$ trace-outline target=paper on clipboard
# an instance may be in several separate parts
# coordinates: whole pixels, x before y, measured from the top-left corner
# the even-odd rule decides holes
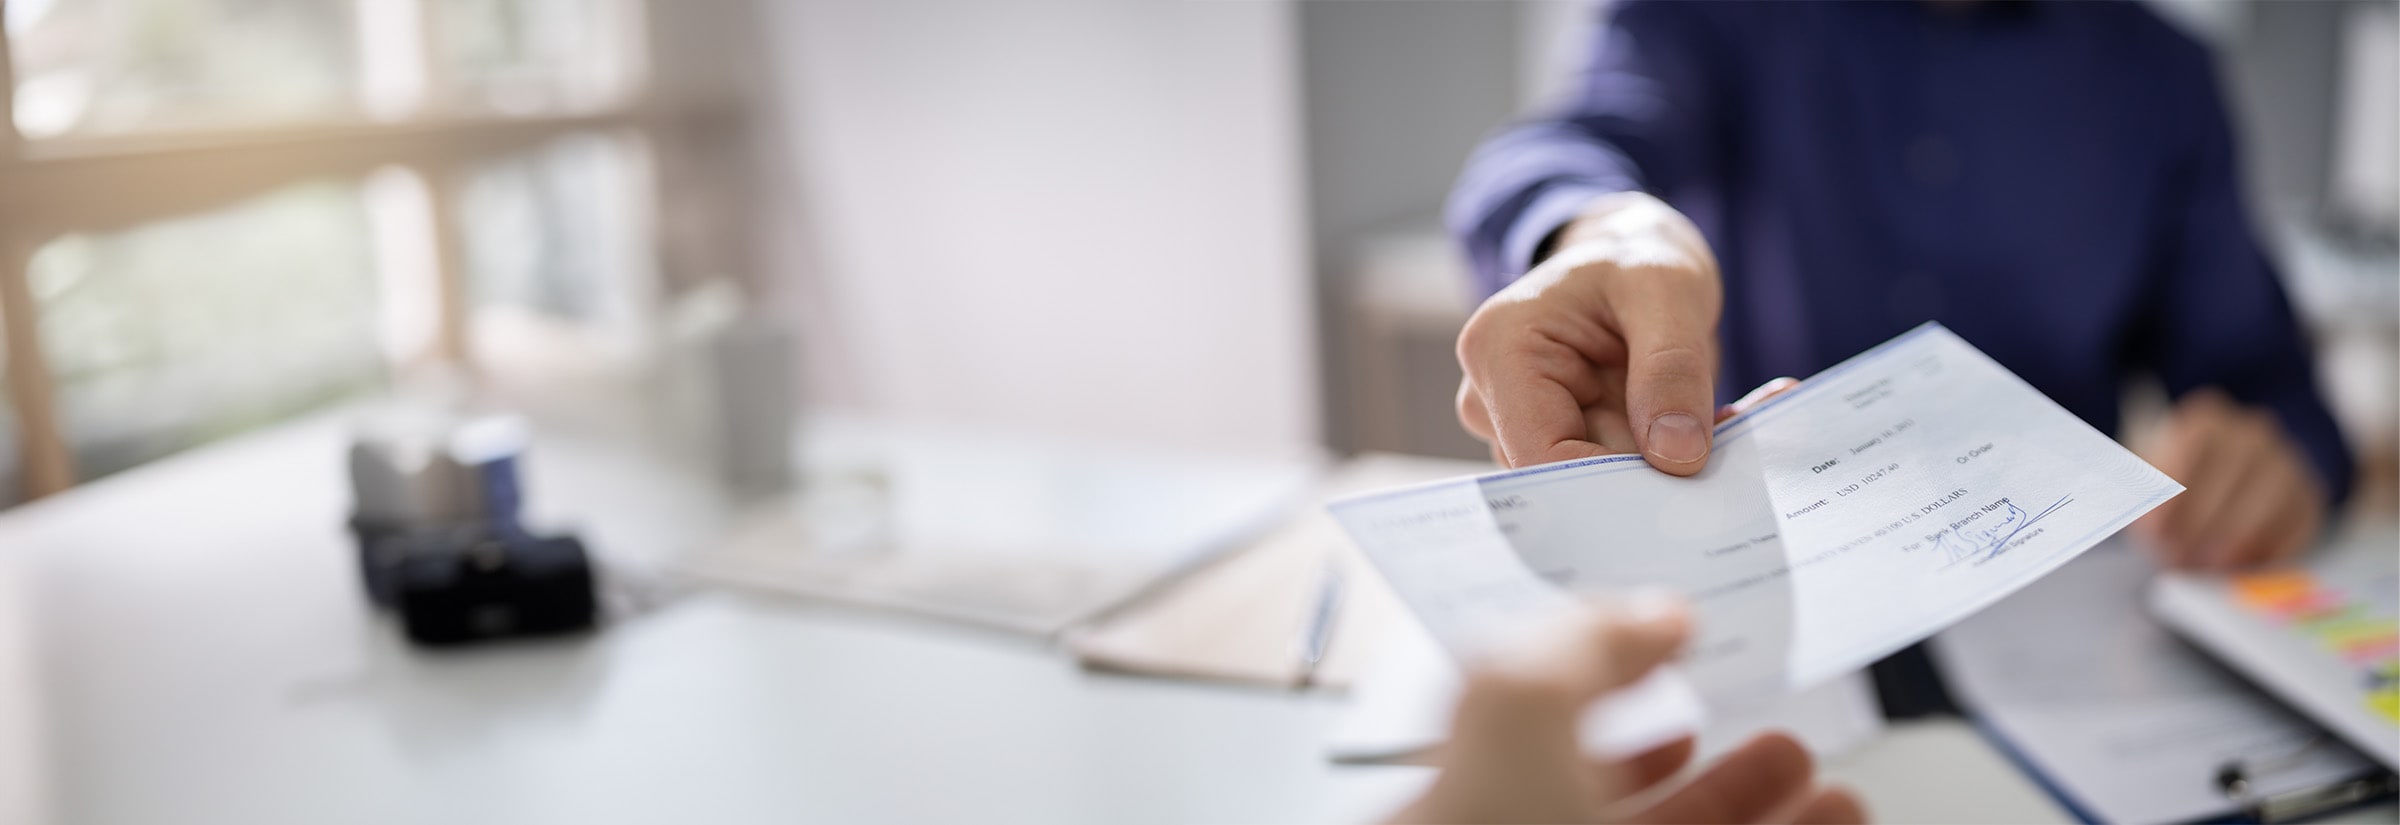
[[[2252,778],[2255,796],[2272,796],[2346,780],[2370,769],[2370,762],[2181,642],[2144,612],[2142,594],[2156,567],[2120,539],[2102,544],[2052,575],[1934,638],[1935,657],[1946,680],[1967,706],[2071,806],[2104,823],[2189,821],[2231,814],[2235,807],[2215,782],[2220,768],[2233,760],[2275,765]]]
[[[2400,770],[2400,557],[2392,529],[2352,530],[2295,566],[2222,577],[2177,573],[2161,577],[2150,590],[2151,611],[2179,632],[2393,770]]]

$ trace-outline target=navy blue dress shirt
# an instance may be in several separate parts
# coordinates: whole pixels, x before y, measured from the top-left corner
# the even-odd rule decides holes
[[[1806,376],[1927,320],[1939,320],[2103,432],[2117,431],[2121,385],[2133,374],[2155,374],[2173,396],[2210,385],[2277,414],[2338,502],[2348,490],[2352,461],[2316,387],[2305,337],[2245,216],[2230,125],[2206,49],[2132,2],[1843,3],[1636,2],[1608,9],[1570,99],[1556,111],[1491,136],[1471,157],[1446,211],[1486,295],[1524,272],[1550,235],[1600,194],[1637,189],[1659,196],[1695,220],[1718,254],[1725,282],[1720,393],[1728,398],[1777,375]]]

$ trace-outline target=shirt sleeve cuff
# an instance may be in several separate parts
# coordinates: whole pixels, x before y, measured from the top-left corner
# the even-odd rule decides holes
[[[1617,192],[1618,188],[1580,182],[1557,182],[1546,186],[1521,212],[1503,239],[1503,263],[1509,268],[1506,279],[1511,281],[1540,262],[1534,258],[1551,235],[1578,216],[1597,198]]]

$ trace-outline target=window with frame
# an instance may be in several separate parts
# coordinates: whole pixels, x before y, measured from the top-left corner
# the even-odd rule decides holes
[[[384,389],[398,376],[429,369],[469,372],[522,348],[493,344],[530,327],[588,342],[635,338],[663,282],[654,216],[653,146],[724,131],[727,98],[696,105],[654,99],[650,7],[635,0],[0,0],[0,252],[0,505],[51,493],[211,440]]]

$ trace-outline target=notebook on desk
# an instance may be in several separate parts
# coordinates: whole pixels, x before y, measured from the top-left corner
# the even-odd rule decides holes
[[[690,555],[685,572],[700,581],[854,607],[912,614],[1047,638],[1137,601],[1151,591],[1237,549],[1300,507],[1321,469],[1314,459],[1230,456],[1021,435],[957,433],[855,423],[811,425],[805,482],[793,493],[757,502],[736,517],[724,536]]]
[[[1489,464],[1452,459],[1369,453],[1339,465],[1289,519],[1232,556],[1163,589],[1152,598],[1070,632],[1064,641],[1084,666],[1103,671],[1269,686],[1348,687],[1369,659],[1379,654],[1395,626],[1409,621],[1401,604],[1318,504],[1328,497],[1488,469]]]
[[[2388,527],[2351,534],[2323,549],[2301,566],[2229,577],[2169,574],[2156,581],[2149,592],[2149,608],[2168,626],[2388,768],[2400,770],[2400,551],[2400,533]]]

